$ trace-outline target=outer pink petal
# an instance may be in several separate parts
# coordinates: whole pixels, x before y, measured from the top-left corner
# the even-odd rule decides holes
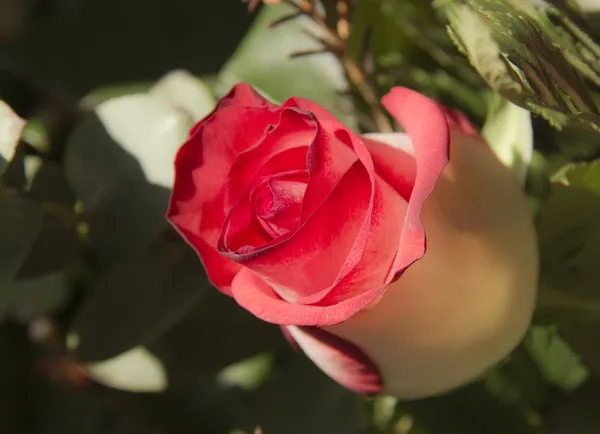
[[[431,194],[442,171],[449,161],[450,143],[450,129],[447,117],[447,110],[435,101],[410,89],[399,87],[395,87],[382,100],[383,104],[405,130],[412,141],[417,169],[403,230],[400,236],[399,251],[392,268],[398,277],[408,266],[425,255],[426,245],[426,237],[420,215],[425,201]]]
[[[219,100],[211,113],[205,117],[205,119],[198,122],[191,128],[189,136],[192,136],[203,124],[203,122],[211,117],[217,112],[227,107],[235,106],[238,107],[244,107],[265,108],[271,111],[276,111],[279,107],[271,103],[256,92],[251,86],[246,83],[239,83],[232,87],[228,93]]]
[[[382,379],[380,371],[374,362],[361,350],[356,346],[345,340],[316,327],[300,327],[292,326],[287,328],[289,334],[308,356],[321,370],[346,388],[365,395],[374,395],[380,392],[382,388]]]
[[[239,83],[232,87],[228,94],[219,100],[215,110],[218,110],[230,106],[261,107],[269,107],[275,109],[277,106],[271,103],[259,94],[247,83]]]
[[[401,195],[405,200],[409,200],[414,186],[417,173],[417,169],[415,157],[404,150],[396,148],[372,138],[363,137],[365,142],[374,162],[376,173],[381,177]]]
[[[351,317],[362,309],[381,294],[384,290],[385,286],[370,289],[352,298],[347,299],[337,304],[328,306],[293,304],[284,300],[259,276],[244,266],[234,277],[231,288],[233,296],[238,304],[260,319],[274,324],[283,325],[316,326],[323,326],[339,324]]]
[[[221,228],[227,212],[224,197],[224,190],[229,168],[239,153],[252,144],[261,140],[264,135],[267,126],[278,118],[277,112],[259,108],[245,107],[231,104],[215,112],[197,124],[188,140],[179,150],[175,162],[175,178],[167,218],[183,237],[198,253],[206,266],[208,275],[212,283],[224,292],[229,292],[228,288],[235,272],[239,269],[238,265],[225,258],[207,261],[206,255],[216,258],[213,253],[206,253],[208,248],[216,248]]]
[[[376,182],[376,195],[372,212],[368,239],[359,261],[354,266],[349,273],[344,276],[341,281],[320,300],[320,304],[331,305],[357,295],[369,288],[378,287],[390,282],[393,277],[395,271],[392,266],[399,247],[400,238],[397,234],[401,234],[407,210],[408,203],[384,181],[377,177]]]
[[[311,113],[319,120],[319,122],[328,132],[333,133],[337,130],[347,130],[346,126],[342,124],[339,120],[326,109],[318,104],[300,97],[294,97],[287,100],[283,103],[282,107],[296,107]]]

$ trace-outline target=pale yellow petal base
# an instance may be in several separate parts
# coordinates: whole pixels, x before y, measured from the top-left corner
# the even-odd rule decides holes
[[[391,285],[377,304],[358,314],[347,322],[325,329],[357,345],[378,364],[384,380],[384,392],[400,398],[415,399],[443,393],[473,380],[506,356],[518,345],[530,324],[537,290],[538,260],[536,237],[529,208],[516,175],[500,163],[484,143],[460,136],[453,138],[450,163],[446,168],[432,195],[425,203],[422,219],[427,235],[427,252],[424,258],[411,266],[399,280]],[[406,143],[406,136],[399,135],[399,142]]]

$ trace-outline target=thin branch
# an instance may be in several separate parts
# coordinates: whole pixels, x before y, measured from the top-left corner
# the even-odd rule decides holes
[[[341,40],[346,41],[349,39],[350,33],[350,27],[349,16],[350,6],[347,0],[338,0],[336,4],[336,9],[338,13],[339,19],[337,25],[337,33]]]
[[[283,16],[280,18],[272,22],[269,26],[270,28],[274,28],[280,25],[297,18],[303,15],[304,14],[300,11],[296,11],[296,12]]]
[[[253,12],[257,9],[261,2],[261,0],[246,0],[248,4],[248,10],[249,12]]]
[[[370,108],[371,114],[380,132],[393,132],[394,130],[381,105],[375,89],[370,80],[367,72],[348,52],[347,40],[350,34],[349,14],[351,6],[347,0],[339,0],[336,5],[340,18],[335,30],[330,28],[325,17],[317,11],[316,0],[282,0],[286,3],[294,7],[299,13],[308,17],[321,29],[324,35],[322,38],[310,35],[314,38],[320,39],[326,50],[337,56],[348,78],[355,86],[366,103]],[[300,53],[300,55],[314,54],[318,51]],[[299,53],[295,53],[295,57],[299,57]]]
[[[291,58],[297,58],[304,57],[317,54],[325,54],[325,53],[329,54],[332,52],[328,49],[326,48],[323,48],[319,49],[301,50],[293,52],[290,55]]]

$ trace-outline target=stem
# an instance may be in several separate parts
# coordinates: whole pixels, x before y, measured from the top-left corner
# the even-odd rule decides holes
[[[310,18],[323,32],[323,42],[328,51],[332,52],[339,60],[350,82],[354,84],[364,101],[370,108],[371,115],[379,131],[386,133],[393,132],[394,128],[385,114],[376,91],[369,79],[368,75],[362,67],[348,52],[347,40],[350,33],[350,26],[347,18],[350,7],[347,0],[338,0],[337,9],[340,14],[340,19],[335,30],[329,27],[325,17],[317,11],[315,0],[284,0],[284,2],[294,7],[302,14]]]

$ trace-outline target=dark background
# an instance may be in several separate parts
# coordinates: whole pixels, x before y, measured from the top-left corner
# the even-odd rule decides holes
[[[21,68],[34,77],[74,97],[80,97],[94,89],[107,84],[153,80],[173,69],[184,68],[197,75],[213,74],[227,60],[255,17],[247,11],[247,5],[237,0],[0,0],[0,44],[2,63]]]

